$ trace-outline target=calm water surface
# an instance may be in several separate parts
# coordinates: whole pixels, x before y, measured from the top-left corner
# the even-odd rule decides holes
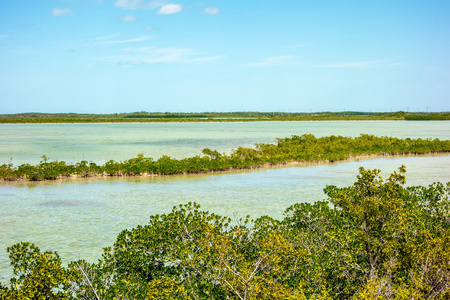
[[[330,135],[358,136],[362,133],[371,134],[379,136],[393,136],[403,138],[430,138],[449,139],[450,133],[450,121],[318,121],[306,121],[301,122],[234,122],[212,123],[160,123],[120,124],[0,124],[0,164],[8,162],[11,157],[15,166],[25,163],[37,164],[44,154],[52,160],[75,162],[86,160],[102,164],[111,159],[118,160],[123,160],[131,158],[142,152],[147,157],[159,158],[162,154],[177,158],[189,157],[201,154],[201,150],[207,147],[222,152],[228,152],[240,146],[251,147],[258,143],[274,143],[276,138],[282,138],[310,133],[318,137]]]
[[[167,213],[176,205],[194,201],[202,205],[202,209],[234,217],[243,217],[248,214],[255,218],[264,214],[280,219],[287,207],[298,202],[312,202],[324,199],[323,188],[327,185],[347,186],[354,182],[359,166],[381,169],[386,176],[401,165],[406,165],[408,185],[426,185],[436,181],[446,182],[450,180],[450,155],[386,158],[309,166],[263,169],[251,172],[223,173],[209,175],[93,179],[63,181],[4,183],[0,185],[0,281],[12,276],[5,247],[20,241],[34,242],[43,250],[57,250],[65,262],[81,258],[93,261],[101,256],[102,248],[112,245],[118,233],[123,229],[146,223],[150,214]],[[397,122],[275,122],[253,123],[117,124],[0,125],[1,159],[8,156],[21,157],[25,161],[40,160],[33,151],[49,154],[51,158],[70,161],[69,157],[74,160],[94,158],[100,162],[110,158],[125,159],[142,152],[149,156],[160,157],[151,153],[167,153],[179,157],[197,155],[205,147],[226,151],[244,145],[250,146],[258,142],[273,142],[275,138],[311,132],[317,136],[330,135],[356,136],[363,132],[389,136],[450,139],[449,122]]]

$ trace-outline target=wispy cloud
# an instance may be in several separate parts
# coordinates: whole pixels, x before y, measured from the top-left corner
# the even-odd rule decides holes
[[[329,64],[319,65],[316,67],[329,68],[369,68],[373,67],[380,66],[381,63],[386,62],[383,60],[372,60],[368,61],[361,61],[349,62],[341,63]]]
[[[150,1],[146,6],[151,9],[155,9],[159,7],[161,7],[168,4],[168,0],[153,0],[155,1]]]
[[[256,67],[265,66],[284,65],[288,65],[292,64],[292,59],[296,58],[294,57],[296,56],[288,55],[284,55],[286,56],[281,56],[271,57],[267,58],[260,62],[248,64],[248,66],[252,66]]]
[[[123,55],[104,57],[103,60],[114,61],[122,65],[128,65],[150,63],[181,63],[200,62],[217,60],[224,56],[201,56],[199,53],[192,49],[186,48],[167,48],[145,47],[137,47],[133,48],[126,48],[122,49]]]
[[[215,15],[219,14],[220,10],[218,8],[214,7],[211,7],[203,9],[201,13],[204,14]]]
[[[116,7],[120,7],[120,8],[133,10],[141,8],[143,4],[143,1],[141,0],[117,0],[114,5]]]
[[[105,41],[97,42],[97,44],[105,44],[103,45],[110,44],[120,44],[127,43],[140,42],[145,41],[150,39],[150,37],[146,36],[142,36],[137,38],[131,39],[121,40],[109,41]]]
[[[128,15],[124,17],[123,16],[122,21],[127,22],[132,22],[136,21],[136,18],[132,15]]]
[[[72,14],[72,11],[70,9],[66,8],[54,8],[52,11],[52,15],[57,17],[65,15]]]
[[[157,11],[157,14],[164,15],[172,14],[177,13],[182,11],[182,5],[178,4],[167,4],[163,6]]]
[[[2,40],[8,37],[8,35],[4,34],[0,34],[0,40]]]
[[[88,40],[98,42],[101,41],[108,40],[115,37],[119,36],[119,35],[117,32],[116,34],[113,34],[106,36],[95,37]]]
[[[162,15],[167,15],[176,13],[181,12],[183,8],[181,4],[169,3],[169,0],[154,0],[150,1],[142,0],[116,0],[113,6],[128,10],[147,9],[152,9],[150,10],[158,9],[156,13]]]

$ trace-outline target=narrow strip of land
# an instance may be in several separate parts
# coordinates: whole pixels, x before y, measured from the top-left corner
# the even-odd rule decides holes
[[[378,156],[413,155],[419,155],[450,152],[450,141],[435,139],[402,139],[391,137],[380,137],[364,134],[354,138],[338,136],[332,136],[317,138],[309,133],[301,136],[293,136],[289,138],[277,139],[277,144],[258,144],[253,148],[246,148],[240,147],[234,150],[229,155],[207,148],[203,149],[202,155],[180,159],[176,159],[165,155],[156,160],[139,153],[137,157],[122,161],[109,160],[101,166],[93,162],[83,161],[73,164],[68,164],[63,161],[49,161],[44,155],[41,162],[36,165],[25,164],[15,167],[12,163],[0,165],[0,180],[5,181],[26,180],[33,181],[52,180],[60,178],[69,178],[103,176],[150,176],[201,173],[256,168],[286,164],[322,163]]]
[[[401,111],[388,113],[384,112],[365,112],[345,111],[343,112],[327,112],[301,113],[297,112],[293,113],[289,112],[224,112],[220,113],[214,112],[195,113],[145,112],[124,113],[116,114],[86,114],[64,113],[38,113],[0,114],[0,123],[7,124],[40,123],[144,123],[167,122],[244,122],[267,121],[321,121],[344,120],[450,120],[450,112],[420,112],[414,113]]]

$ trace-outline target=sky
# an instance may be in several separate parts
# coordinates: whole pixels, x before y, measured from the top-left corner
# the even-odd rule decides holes
[[[356,111],[376,112],[405,111],[415,112],[450,111],[450,0],[379,0],[375,1],[317,0],[285,0],[271,1],[239,0],[0,0],[0,113],[46,112],[51,113],[117,113],[142,111],[155,112],[227,112],[240,111],[283,112]]]

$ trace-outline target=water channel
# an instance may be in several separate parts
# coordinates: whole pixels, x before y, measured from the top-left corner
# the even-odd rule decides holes
[[[381,169],[385,176],[403,164],[407,166],[407,185],[427,185],[437,181],[446,182],[450,180],[450,155],[434,155],[436,156],[383,158],[327,164],[296,166],[239,172],[228,172],[203,175],[88,179],[33,182],[0,183],[0,280],[4,281],[12,275],[5,247],[21,241],[33,242],[43,250],[57,250],[65,262],[82,258],[93,261],[101,256],[102,248],[112,245],[118,233],[124,229],[147,223],[149,215],[170,212],[173,206],[190,202],[197,202],[206,210],[235,218],[250,215],[253,219],[265,214],[280,219],[287,207],[298,202],[312,202],[324,199],[323,188],[327,185],[345,186],[354,183],[359,166]],[[37,163],[43,153],[55,160],[78,161],[82,159],[103,163],[109,159],[123,160],[140,153],[157,158],[164,153],[177,158],[199,155],[204,147],[226,152],[239,146],[252,146],[256,143],[273,143],[275,138],[312,133],[318,136],[331,135],[356,136],[362,133],[401,137],[450,139],[450,122],[359,121],[355,122],[293,122],[231,123],[168,123],[146,124],[60,124],[0,125],[0,163],[6,163],[11,156],[15,165],[26,162]]]

